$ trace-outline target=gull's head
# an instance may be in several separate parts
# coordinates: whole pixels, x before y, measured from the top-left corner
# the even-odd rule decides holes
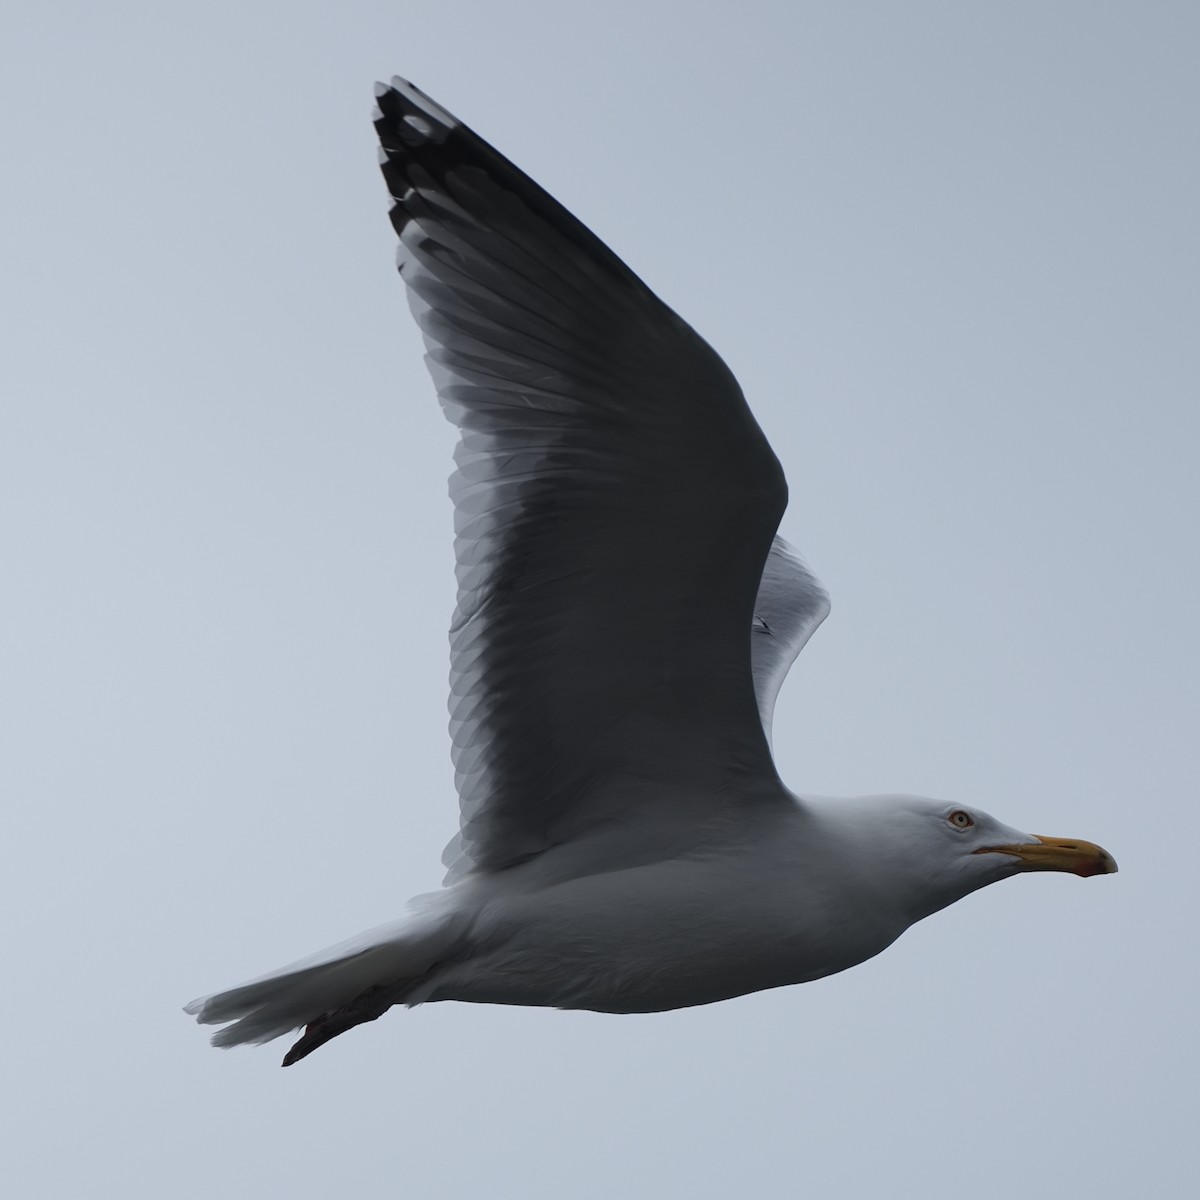
[[[1020,873],[1039,871],[1065,872],[1084,877],[1117,872],[1116,862],[1106,850],[1087,840],[1033,835],[1006,825],[974,806],[903,796],[887,796],[851,801],[837,824],[856,830],[856,840],[868,853],[856,861],[857,872],[878,872],[881,882],[889,879],[911,898],[911,919],[920,919],[987,885]]]
[[[924,840],[930,851],[931,862],[941,865],[940,873],[953,892],[944,903],[949,903],[983,886],[1020,873],[1039,871],[1065,872],[1084,877],[1117,872],[1117,863],[1107,851],[1090,841],[1029,834],[1006,825],[979,808],[924,800],[915,804],[913,813],[925,827]]]

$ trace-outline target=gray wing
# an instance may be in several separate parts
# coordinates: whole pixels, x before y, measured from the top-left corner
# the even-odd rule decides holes
[[[765,563],[755,603],[751,642],[753,680],[761,722],[770,741],[775,702],[789,669],[811,636],[831,610],[828,593],[791,546],[776,535]]]
[[[678,815],[685,795],[727,796],[726,805],[748,804],[746,776],[777,779],[756,703],[747,634],[763,566],[787,496],[781,469],[724,362],[599,240],[522,172],[410,83],[376,86],[382,169],[394,202],[390,217],[400,239],[398,259],[443,409],[460,432],[451,487],[455,516],[458,599],[451,629],[451,735],[461,813],[460,834],[446,850],[450,876],[501,869],[617,820],[634,821],[651,805]]]

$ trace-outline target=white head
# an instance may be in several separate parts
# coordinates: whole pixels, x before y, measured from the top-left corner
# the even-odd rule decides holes
[[[821,827],[837,848],[834,852],[856,874],[858,883],[869,888],[872,875],[894,903],[900,895],[911,924],[983,887],[1019,873],[1038,871],[1070,872],[1083,877],[1117,871],[1112,855],[1091,842],[1032,835],[1005,825],[979,808],[909,796],[876,796],[821,803]]]

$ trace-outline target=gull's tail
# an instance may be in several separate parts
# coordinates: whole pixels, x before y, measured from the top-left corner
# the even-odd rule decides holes
[[[430,912],[379,928],[252,982],[192,1001],[183,1009],[200,1023],[226,1025],[210,1039],[217,1047],[264,1043],[304,1026],[306,1031],[283,1059],[283,1066],[291,1065],[334,1037],[360,1023],[376,1019],[396,1003],[417,1004],[429,996],[431,970],[449,954],[462,935],[466,923],[460,916]]]

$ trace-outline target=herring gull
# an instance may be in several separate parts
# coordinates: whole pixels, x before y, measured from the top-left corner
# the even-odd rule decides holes
[[[212,1039],[217,1046],[264,1042],[304,1027],[284,1066],[393,1006],[450,1000],[637,1013],[703,1004],[837,973],[878,954],[912,924],[984,886],[1025,871],[1115,872],[1113,857],[1093,843],[1024,834],[974,807],[901,795],[832,800],[791,793],[780,780],[770,751],[773,704],[790,665],[829,611],[827,592],[776,530],[788,499],[783,472],[731,373],[713,350],[592,233],[516,167],[415,86],[398,78],[376,89],[382,172],[392,197],[400,273],[425,340],[439,400],[460,434],[452,477],[458,593],[451,629],[450,733],[461,817],[442,891],[410,901],[407,917],[260,979],[188,1004],[199,1023],[225,1025]]]

